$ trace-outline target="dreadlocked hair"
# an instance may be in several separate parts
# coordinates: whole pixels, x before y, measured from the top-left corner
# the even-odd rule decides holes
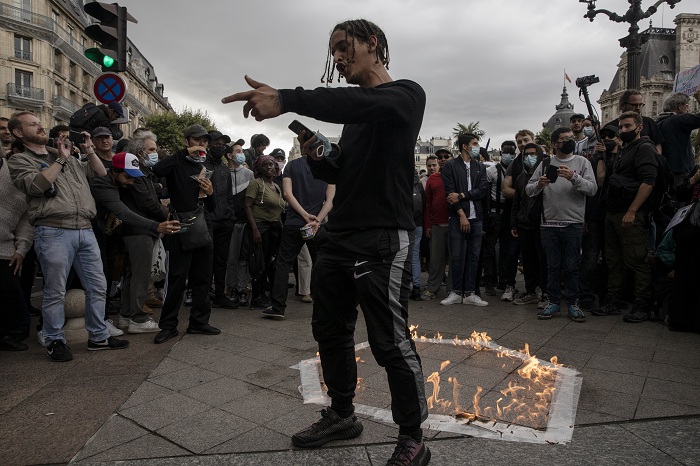
[[[345,32],[347,42],[353,49],[348,61],[353,62],[355,53],[354,42],[350,39],[352,37],[363,43],[369,43],[370,36],[375,36],[377,40],[377,46],[375,50],[376,58],[375,63],[382,63],[388,71],[390,59],[388,44],[385,34],[377,25],[370,21],[363,19],[358,19],[354,20],[348,20],[337,24],[332,30],[331,35],[337,30],[341,30]],[[321,78],[321,82],[327,85],[333,81],[335,72],[332,49],[332,45],[329,38],[327,58],[324,72]],[[338,82],[340,82],[340,76],[338,76]]]

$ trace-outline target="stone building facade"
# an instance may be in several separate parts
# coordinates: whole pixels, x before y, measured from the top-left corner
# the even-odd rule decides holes
[[[0,4],[0,84],[0,116],[8,117],[16,111],[27,110],[34,112],[47,128],[60,124],[66,124],[73,113],[87,102],[97,102],[93,93],[94,82],[102,73],[98,66],[84,56],[84,49],[96,46],[83,32],[93,19],[84,13],[81,0],[3,0]],[[120,76],[127,82],[127,95],[121,103],[129,113],[128,121],[122,124],[121,128],[127,138],[138,126],[143,126],[146,118],[154,113],[173,111],[164,92],[164,86],[159,83],[152,65],[130,40],[127,47],[127,71]]]

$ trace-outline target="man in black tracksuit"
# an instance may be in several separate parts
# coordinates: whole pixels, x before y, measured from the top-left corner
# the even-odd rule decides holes
[[[177,335],[178,315],[188,279],[192,291],[193,299],[187,332],[211,335],[219,334],[220,330],[208,324],[211,311],[211,302],[208,295],[212,274],[213,246],[211,240],[207,245],[188,251],[183,250],[181,240],[182,233],[168,237],[167,245],[169,264],[166,280],[166,293],[159,322],[161,330],[153,339],[156,344],[162,343]],[[197,211],[201,205],[208,211],[215,210],[215,200],[211,181],[205,177],[200,176],[206,156],[206,148],[211,137],[203,126],[194,124],[185,129],[185,148],[175,154],[160,161],[153,168],[154,174],[167,180],[170,196],[170,208],[180,214]],[[192,176],[199,177],[196,181]]]
[[[331,440],[354,438],[362,432],[362,425],[353,414],[353,401],[357,379],[354,333],[358,303],[363,311],[372,352],[378,363],[386,369],[392,400],[393,420],[400,426],[398,443],[391,461],[409,458],[412,464],[426,465],[431,455],[422,438],[421,424],[428,416],[421,363],[408,330],[408,299],[411,288],[411,258],[413,246],[413,201],[414,147],[422,122],[426,94],[418,84],[407,80],[393,81],[384,66],[389,64],[385,34],[377,26],[367,20],[352,20],[335,25],[329,44],[328,82],[332,81],[334,67],[347,82],[360,87],[276,90],[245,77],[254,90],[223,98],[223,103],[245,100],[244,115],[251,113],[258,121],[291,112],[328,122],[344,124],[339,144],[330,151],[327,144],[320,158],[315,145],[319,139],[316,135],[301,145],[314,176],[336,186],[333,211],[326,226],[327,234],[319,240],[318,260],[312,272],[314,291],[313,334],[318,343],[324,381],[331,399],[331,408],[323,410],[320,421],[294,435],[291,440],[297,447],[317,447]]]

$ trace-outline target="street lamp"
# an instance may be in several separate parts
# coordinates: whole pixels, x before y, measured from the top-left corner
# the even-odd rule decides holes
[[[627,89],[639,89],[640,83],[640,63],[641,47],[646,40],[646,37],[640,36],[639,31],[638,22],[651,16],[657,11],[659,4],[668,3],[671,9],[682,0],[658,0],[644,12],[641,6],[642,0],[628,0],[630,7],[625,14],[621,16],[616,13],[603,9],[596,9],[596,0],[579,0],[579,3],[588,3],[588,10],[584,17],[590,19],[591,23],[597,15],[601,13],[607,15],[610,20],[618,23],[625,22],[630,24],[627,36],[620,39],[620,46],[627,49],[627,62],[628,66],[627,81]]]

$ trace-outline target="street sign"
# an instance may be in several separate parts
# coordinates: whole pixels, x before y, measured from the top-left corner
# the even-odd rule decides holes
[[[104,104],[108,104],[112,102],[121,102],[126,95],[127,87],[125,82],[119,75],[111,73],[105,73],[96,79],[93,88],[94,94],[97,100]]]
[[[700,65],[681,72],[676,75],[674,86],[674,92],[679,93],[683,93],[687,95],[693,95],[700,87]]]

